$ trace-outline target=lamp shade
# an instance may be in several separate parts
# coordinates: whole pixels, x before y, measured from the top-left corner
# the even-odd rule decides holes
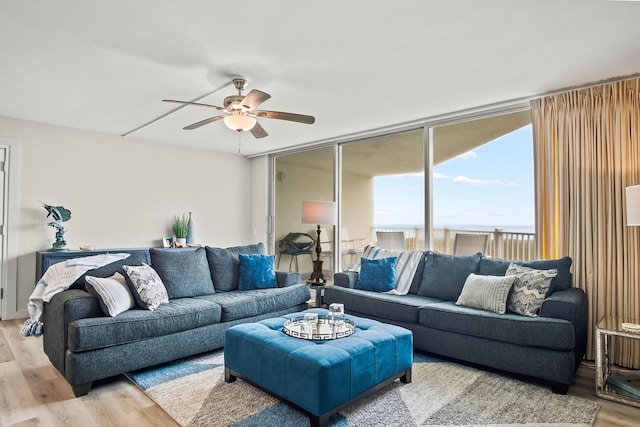
[[[302,201],[302,223],[315,224],[335,224],[336,218],[336,206],[335,202],[329,201]]]
[[[640,185],[634,185],[626,188],[626,202],[627,224],[629,226],[640,226]]]

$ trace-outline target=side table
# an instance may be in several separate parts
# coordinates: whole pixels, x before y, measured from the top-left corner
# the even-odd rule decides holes
[[[630,395],[616,392],[619,387],[614,388],[611,384],[610,377],[615,378],[619,378],[619,376],[612,377],[612,371],[610,358],[611,342],[611,337],[617,336],[632,339],[640,340],[640,332],[625,330],[622,326],[623,323],[640,323],[636,320],[613,317],[605,317],[598,322],[596,329],[596,360],[595,364],[596,372],[596,396],[602,398],[629,405],[636,407],[640,407],[640,398],[635,398]]]
[[[308,281],[306,282],[315,293],[315,308],[323,308],[323,300],[324,290],[326,286],[330,286],[332,284],[328,281],[323,283],[319,283],[312,281]]]

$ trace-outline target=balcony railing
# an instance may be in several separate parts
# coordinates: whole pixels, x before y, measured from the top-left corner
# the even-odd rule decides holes
[[[527,261],[535,258],[535,233],[506,231],[501,228],[496,228],[492,230],[478,230],[443,228],[434,229],[433,244],[433,250],[438,252],[452,254],[453,250],[456,233],[489,234],[489,241],[484,255],[498,258]],[[377,231],[404,231],[406,246],[408,250],[420,250],[424,249],[424,228],[419,227],[407,228],[403,228],[387,227],[381,228],[375,227],[372,234],[374,237]]]

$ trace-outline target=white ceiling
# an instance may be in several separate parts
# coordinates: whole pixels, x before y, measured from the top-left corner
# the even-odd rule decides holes
[[[640,2],[588,0],[385,0],[264,1],[160,0],[32,0],[26,1],[0,0],[0,115],[119,135],[129,132],[175,109],[177,105],[160,102],[165,98],[193,100],[211,92],[199,102],[221,105],[224,97],[235,93],[230,80],[237,75],[249,79],[248,89],[256,88],[273,95],[260,108],[314,115],[317,123],[310,125],[261,118],[260,122],[270,135],[258,141],[248,133],[237,134],[218,122],[187,132],[181,127],[217,114],[215,110],[190,105],[126,136],[229,153],[255,154],[320,141],[504,101],[525,98],[560,89],[640,73]]]

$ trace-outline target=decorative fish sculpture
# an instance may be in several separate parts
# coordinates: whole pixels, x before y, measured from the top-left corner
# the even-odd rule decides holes
[[[47,219],[49,216],[53,216],[54,220],[64,222],[68,221],[71,217],[71,212],[67,209],[61,206],[53,206],[42,203],[44,208],[48,211]]]

